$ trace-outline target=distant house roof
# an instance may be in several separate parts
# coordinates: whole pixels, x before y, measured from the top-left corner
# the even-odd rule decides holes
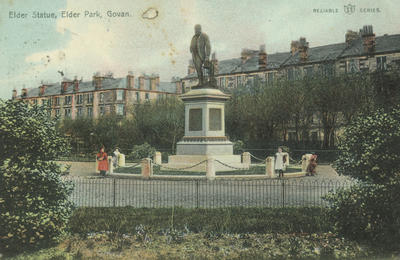
[[[103,78],[101,84],[101,90],[122,89],[127,88],[127,80],[124,76],[124,78]],[[61,83],[55,83],[53,84],[46,84],[45,83],[46,87],[42,96],[49,96],[65,94],[71,94],[75,93],[74,89],[74,85],[72,84],[68,86],[65,92],[61,93]],[[160,82],[159,86],[157,87],[157,91],[169,93],[176,93],[176,87],[175,83],[169,82]],[[92,81],[87,81],[83,82],[79,82],[79,88],[78,93],[89,92],[94,91],[95,87]],[[40,96],[39,93],[39,87],[35,87],[37,88],[32,88],[27,90],[27,97],[36,97]],[[135,79],[135,85],[134,83],[135,88],[138,88],[139,84],[137,79]]]
[[[362,39],[361,37],[352,42],[349,46],[345,43],[338,43],[314,47],[308,49],[308,58],[304,61],[300,60],[299,52],[297,52],[293,55],[289,52],[276,53],[267,55],[267,67],[261,70],[279,69],[280,67],[311,63],[319,63],[328,61],[332,61],[349,56],[360,56],[365,55]],[[218,75],[241,73],[250,72],[260,70],[258,66],[258,57],[259,51],[252,51],[253,55],[242,63],[241,58],[228,59],[219,61],[218,66]],[[389,35],[379,36],[375,38],[376,45],[374,54],[400,51],[400,34],[396,34],[394,35]],[[197,76],[196,71],[183,78],[185,79],[189,79]]]

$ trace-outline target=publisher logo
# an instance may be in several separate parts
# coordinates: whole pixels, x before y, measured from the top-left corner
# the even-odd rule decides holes
[[[355,11],[355,5],[349,4],[348,5],[344,5],[344,11],[345,13],[350,15],[354,13]]]

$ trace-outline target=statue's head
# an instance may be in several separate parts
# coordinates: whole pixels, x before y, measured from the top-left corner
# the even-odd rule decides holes
[[[201,33],[201,25],[200,24],[196,24],[194,28],[195,30],[195,35],[200,35]]]

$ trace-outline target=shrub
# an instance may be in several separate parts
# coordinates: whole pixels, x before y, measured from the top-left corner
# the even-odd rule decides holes
[[[345,129],[344,135],[340,142],[338,159],[335,164],[338,173],[356,178],[363,181],[370,181],[376,183],[384,183],[392,181],[400,176],[400,106],[388,112],[380,109],[370,114],[364,114],[355,119],[351,125]]]
[[[329,215],[337,231],[349,238],[364,242],[368,242],[378,247],[392,248],[390,249],[400,248],[396,241],[400,241],[400,195],[399,191],[400,187],[400,182],[394,182],[386,185],[376,184],[370,184],[360,183],[351,187],[346,189],[342,189],[336,193],[330,193],[325,197],[330,203],[330,208]]]
[[[1,152],[2,156],[0,160],[0,251],[15,251],[19,249],[33,247],[52,240],[62,233],[66,227],[68,218],[72,212],[72,203],[67,200],[72,190],[71,184],[61,181],[61,167],[52,160],[66,151],[67,145],[64,138],[59,136],[55,128],[55,122],[48,117],[46,111],[38,106],[32,107],[22,102],[8,101],[0,101],[0,141],[3,145]]]
[[[131,158],[134,159],[141,159],[146,158],[153,157],[155,152],[156,152],[156,149],[147,143],[145,143],[141,145],[135,145],[130,155]]]

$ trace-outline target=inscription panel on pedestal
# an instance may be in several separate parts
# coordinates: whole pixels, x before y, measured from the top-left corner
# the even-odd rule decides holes
[[[217,108],[210,108],[209,111],[209,130],[212,131],[221,131],[222,129],[222,116],[221,109]]]
[[[202,110],[201,108],[197,108],[195,109],[190,109],[189,112],[189,131],[202,131]]]

